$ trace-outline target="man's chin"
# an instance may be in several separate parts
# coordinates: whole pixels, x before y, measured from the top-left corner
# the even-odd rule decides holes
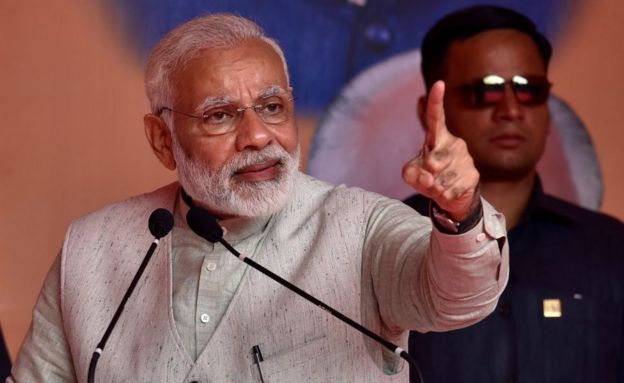
[[[247,201],[239,205],[231,206],[229,208],[227,214],[234,217],[258,218],[270,216],[280,211],[285,206],[286,202],[285,200],[277,202],[278,201],[262,201],[255,200],[251,201]]]
[[[267,189],[278,189],[274,191],[278,191],[282,181],[276,177],[267,179],[253,180],[246,179],[235,175],[231,178],[230,183],[231,191],[237,195],[243,198],[250,198],[256,193],[264,191],[267,191]]]
[[[275,179],[266,181],[255,182],[251,185],[247,184],[245,190],[238,190],[236,193],[236,203],[231,204],[240,215],[248,217],[257,217],[268,216],[277,213],[286,206],[293,189],[293,178],[286,180],[279,180]]]
[[[479,169],[482,182],[513,182],[522,180],[535,174],[535,166],[509,167],[494,167]]]

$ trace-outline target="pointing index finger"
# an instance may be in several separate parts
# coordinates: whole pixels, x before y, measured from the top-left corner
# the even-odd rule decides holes
[[[438,138],[446,129],[443,101],[445,90],[445,85],[443,81],[440,80],[435,82],[431,88],[427,99],[426,122],[427,126],[425,138],[425,146],[426,150],[430,151],[434,149],[437,143]]]

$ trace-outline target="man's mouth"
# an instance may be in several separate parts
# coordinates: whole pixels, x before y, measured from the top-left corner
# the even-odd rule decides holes
[[[501,134],[491,138],[490,141],[495,144],[499,147],[505,149],[514,149],[518,147],[523,144],[527,140],[524,136],[517,134]]]
[[[277,177],[282,163],[280,159],[273,159],[265,161],[259,163],[246,166],[239,169],[234,173],[234,177],[239,178],[245,181],[249,181],[253,182],[271,180]]]

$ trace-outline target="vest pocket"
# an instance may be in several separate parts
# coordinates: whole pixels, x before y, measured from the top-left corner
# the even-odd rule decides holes
[[[321,335],[302,344],[268,353],[270,345],[261,345],[262,348],[267,350],[263,352],[264,361],[260,362],[259,365],[265,382],[299,381],[306,376],[314,376],[314,371],[318,368],[322,368],[323,362],[330,354],[330,347],[327,335]],[[253,372],[252,376],[258,377],[258,366],[254,363],[250,368]]]

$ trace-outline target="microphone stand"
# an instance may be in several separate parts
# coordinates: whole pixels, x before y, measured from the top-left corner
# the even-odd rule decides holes
[[[197,234],[210,242],[219,242],[230,252],[243,262],[267,276],[273,280],[341,320],[362,333],[376,341],[395,354],[405,360],[413,367],[418,379],[417,382],[424,383],[421,371],[417,363],[405,350],[382,337],[355,321],[303,290],[287,281],[266,268],[240,253],[223,238],[223,230],[217,222],[215,217],[206,210],[197,206],[192,206],[187,215],[187,222],[192,230]]]
[[[156,237],[151,244],[141,264],[129,286],[103,336],[92,355],[89,365],[87,383],[95,383],[95,373],[98,361],[113,330],[129,298],[133,292],[136,286],[151,258],[162,237],[169,233],[173,226],[173,217],[171,213],[165,209],[156,209],[150,216],[148,225],[151,233]]]
[[[101,355],[108,339],[120,316],[124,309],[126,303],[133,291],[157,246],[160,239],[155,239],[152,243],[130,285],[116,311],[103,336],[96,348],[91,359],[88,372],[88,383],[94,383],[95,376],[95,372],[99,358]]]
[[[234,255],[240,260],[297,294],[346,323],[378,342],[397,355],[405,360],[411,365],[416,368],[418,367],[409,354],[405,350],[382,337],[355,321],[303,290],[277,275],[251,259],[241,254],[236,250],[223,238],[218,241],[229,250]]]

